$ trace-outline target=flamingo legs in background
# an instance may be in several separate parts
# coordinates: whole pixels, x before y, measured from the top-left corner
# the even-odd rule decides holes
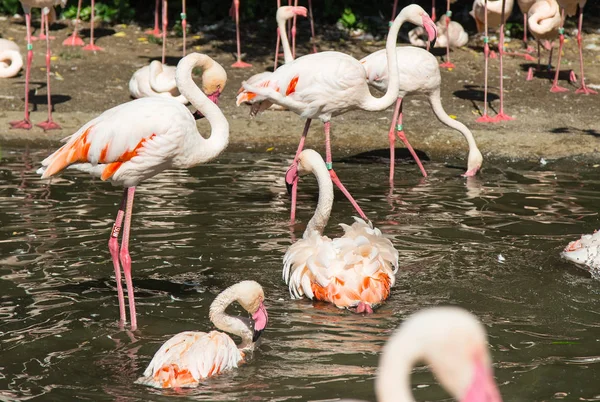
[[[312,9],[312,0],[308,0],[308,14],[310,19],[311,33],[311,40],[313,49],[313,53],[317,53],[316,42]],[[292,45],[292,52],[293,58],[296,58],[295,46],[296,42],[295,40],[296,36],[296,16],[294,16],[292,23],[291,31]],[[277,31],[276,49],[275,53],[274,70],[278,67],[279,52],[281,41],[280,29],[278,26]],[[277,8],[279,9],[281,6],[281,0],[277,0]],[[295,0],[294,5],[296,8],[298,5],[298,0]],[[291,0],[288,0],[288,3],[291,7]]]
[[[146,31],[146,34],[162,38],[162,53],[161,60],[163,64],[165,64],[166,56],[166,38],[168,26],[168,0],[163,0],[162,11],[162,18],[159,18],[160,0],[156,0],[155,13],[155,24],[154,29]],[[182,0],[181,23],[183,38],[182,50],[184,58],[186,56],[187,30],[186,0]],[[159,19],[162,19],[162,34],[159,28]]]
[[[82,48],[84,50],[97,52],[95,51],[103,51],[104,49],[94,44],[94,36],[95,14],[95,0],[91,0],[91,9],[90,30],[90,43]]]
[[[29,86],[31,69],[31,65],[33,57],[33,47],[31,43],[31,8],[23,6],[26,20],[27,40],[27,50],[28,48],[25,86],[25,106],[24,119],[20,121],[9,122],[12,128],[31,129],[32,127],[29,115]],[[52,109],[50,83],[50,66],[51,56],[49,38],[50,37],[46,36],[46,43],[47,47],[46,58],[47,86],[48,112],[48,120],[37,125],[45,130],[58,129],[62,128],[57,123],[53,122],[52,115]],[[46,31],[47,33],[49,27],[47,15],[49,11],[49,8],[44,8],[41,13],[46,14],[44,21]]]
[[[504,38],[505,16],[505,1],[507,0],[502,0],[502,12],[499,39],[500,74],[500,108],[498,113],[493,120],[494,122],[515,120],[514,118],[504,113],[504,109],[503,78],[503,67],[504,45]],[[532,56],[526,55],[530,57]]]
[[[447,11],[445,16],[446,26],[447,46],[446,44],[447,53],[445,62],[440,64],[440,67],[447,68],[455,68],[455,66],[450,60],[450,37],[451,39],[450,30],[450,25],[452,13],[450,9],[450,0],[447,0]],[[435,1],[434,4],[435,6]]]
[[[584,69],[583,59],[582,44],[582,39],[583,17],[583,6],[580,5],[578,8],[579,14],[578,28],[577,39],[579,51],[580,69],[581,76],[580,77],[581,86],[574,92],[578,94],[582,93],[587,94],[597,94],[597,92],[588,88],[585,84]]]
[[[490,51],[489,47],[488,24],[487,0],[485,0],[485,5],[486,11],[484,15],[484,35],[483,39],[484,43],[484,110],[483,115],[476,120],[478,122],[492,122],[493,120],[488,114],[488,85],[489,55]]]
[[[68,38],[64,40],[62,44],[65,46],[85,46],[84,42],[79,36],[78,30],[80,21],[80,15],[82,3],[82,0],[78,0],[78,5],[76,17],[74,24],[73,32]]]
[[[182,21],[181,22],[183,38],[183,47],[182,49],[184,58],[186,55],[186,46],[187,26],[186,3],[186,0],[182,0],[182,10],[181,17]]]
[[[233,0],[233,4],[232,6],[235,18],[236,24],[236,30],[237,52],[237,61],[231,66],[237,68],[243,68],[252,67],[252,65],[241,60],[241,44],[239,26],[239,0]]]
[[[151,35],[152,35],[158,38],[161,37],[161,32],[159,26],[159,16],[160,0],[156,0],[155,5],[155,20],[154,29],[149,30],[145,32],[146,34]]]

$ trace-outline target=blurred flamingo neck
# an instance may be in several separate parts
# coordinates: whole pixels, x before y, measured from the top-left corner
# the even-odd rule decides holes
[[[279,31],[284,54],[284,60],[286,64],[294,60],[287,35],[286,23],[291,17],[287,18],[282,16],[280,16],[278,12],[276,18]]]
[[[208,99],[205,95],[194,82],[192,78],[192,69],[195,67],[201,67],[204,72],[203,77],[212,68],[215,66],[214,61],[209,57],[203,54],[194,53],[187,56],[180,61],[177,67],[176,74],[176,80],[177,86],[181,94],[198,110],[206,117],[211,126],[211,133],[210,138],[205,139],[198,133],[195,144],[190,144],[190,149],[189,154],[184,162],[182,167],[189,166],[194,166],[212,159],[218,155],[227,147],[229,138],[229,125],[227,120],[217,105]]]
[[[375,385],[376,396],[379,402],[415,402],[414,398],[412,394],[410,378],[413,366],[419,361],[423,354],[420,345],[418,336],[414,336],[410,333],[399,333],[391,339],[385,347],[381,357]]]
[[[7,50],[0,53],[0,63],[7,61],[11,63],[5,68],[0,68],[0,78],[8,78],[16,76],[23,66],[23,61],[18,51],[12,50]]]
[[[210,306],[209,317],[211,321],[220,330],[236,335],[242,339],[242,341],[238,346],[239,349],[247,349],[253,344],[252,340],[253,334],[243,321],[238,318],[226,314],[225,310],[229,305],[238,299],[237,288],[234,286],[228,288],[218,295]]]
[[[334,196],[333,184],[330,175],[322,158],[315,152],[304,156],[311,157],[309,162],[311,166],[312,172],[315,176],[317,180],[319,191],[318,203],[314,214],[309,222],[305,231],[305,234],[309,234],[316,230],[321,235],[322,235],[330,216],[333,204]],[[303,158],[305,163],[307,158]]]

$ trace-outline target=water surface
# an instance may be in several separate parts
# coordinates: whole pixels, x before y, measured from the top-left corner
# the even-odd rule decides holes
[[[326,400],[344,397],[374,400],[373,381],[381,346],[406,316],[427,306],[460,305],[479,316],[489,331],[496,376],[505,401],[548,401],[566,394],[566,400],[600,400],[600,284],[583,271],[559,259],[559,252],[567,242],[600,227],[598,200],[600,193],[599,167],[583,162],[551,162],[546,165],[489,161],[480,177],[465,180],[457,167],[428,162],[429,179],[423,180],[414,164],[399,165],[395,189],[390,193],[387,183],[388,166],[380,161],[350,160],[336,164],[336,170],[371,219],[390,238],[400,253],[400,268],[390,300],[371,316],[355,315],[321,303],[291,300],[281,277],[282,257],[294,236],[300,237],[316,203],[316,182],[309,176],[301,180],[297,226],[288,227],[289,202],[282,179],[291,155],[226,153],[217,162],[186,171],[169,171],[142,184],[136,193],[130,249],[137,301],[139,330],[133,333],[119,329],[116,290],[107,242],[122,190],[74,171],[47,185],[34,173],[47,151],[3,150],[0,172],[0,400],[68,400],[119,401],[206,400],[283,401]],[[212,330],[207,317],[209,304],[223,288],[243,279],[259,280],[266,291],[270,322],[253,360],[239,369],[204,382],[200,388],[180,392],[156,390],[133,384],[162,342],[181,330]],[[440,401],[449,398],[424,368],[415,369],[412,380],[416,400]],[[351,223],[352,208],[338,193],[327,235],[341,235],[338,223]]]

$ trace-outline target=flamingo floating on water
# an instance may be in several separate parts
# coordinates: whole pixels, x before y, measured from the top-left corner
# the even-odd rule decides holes
[[[10,122],[11,128],[31,129],[32,125],[29,116],[29,89],[31,66],[33,55],[33,49],[31,33],[31,8],[41,8],[43,16],[42,20],[47,31],[46,40],[47,49],[46,54],[47,95],[48,107],[48,119],[44,122],[36,124],[45,130],[60,129],[61,127],[53,121],[52,116],[51,90],[50,87],[50,65],[51,59],[48,16],[50,9],[57,5],[66,6],[67,0],[20,0],[22,6],[25,14],[27,37],[27,61],[25,83],[25,108],[23,120]]]
[[[440,92],[441,80],[440,69],[436,57],[422,48],[410,46],[396,47],[396,63],[398,67],[399,88],[396,105],[388,135],[390,144],[390,185],[393,187],[395,155],[395,132],[406,145],[426,178],[427,174],[421,162],[406,138],[402,122],[402,103],[405,96],[409,94],[422,94],[427,95],[430,104],[435,115],[442,123],[459,132],[465,137],[469,146],[468,167],[465,176],[474,176],[481,167],[483,159],[482,155],[478,148],[473,135],[469,129],[462,123],[449,117],[446,113],[441,103]],[[387,64],[387,55],[385,51],[380,50],[365,57],[361,61],[367,73],[368,84],[380,91],[388,91],[390,79]]]
[[[283,279],[288,286],[291,296],[296,299],[304,297],[329,302],[340,308],[352,308],[359,312],[372,313],[374,307],[389,297],[390,289],[395,284],[395,275],[398,269],[398,252],[389,240],[383,237],[380,231],[373,227],[372,223],[355,217],[355,223],[350,226],[342,224],[345,234],[340,238],[332,239],[322,234],[331,214],[334,199],[333,184],[324,161],[318,153],[310,149],[304,149],[298,157],[297,175],[313,173],[317,179],[319,190],[319,199],[314,215],[308,224],[302,239],[291,245],[284,257]]]
[[[486,331],[477,318],[465,310],[455,307],[436,307],[418,312],[410,316],[389,339],[383,348],[375,381],[375,391],[378,402],[414,402],[410,377],[412,369],[420,361],[428,365],[440,383],[454,399],[463,402],[503,402],[493,375],[492,359],[489,352]]]
[[[588,267],[592,272],[596,276],[600,275],[600,231],[596,231],[592,234],[584,235],[578,240],[570,242],[561,254],[562,257],[571,262]]]
[[[15,76],[19,73],[23,66],[23,60],[20,51],[19,46],[15,43],[9,40],[0,38],[0,78],[10,78]]]
[[[574,92],[578,94],[597,94],[597,92],[589,88],[585,85],[584,67],[582,46],[583,10],[587,0],[558,0],[558,4],[560,5],[562,14],[562,21],[561,26],[559,29],[559,48],[557,65],[553,84],[550,90],[553,92],[564,92],[568,91],[566,88],[558,86],[558,79],[560,71],[560,66],[562,55],[562,49],[564,42],[564,27],[563,27],[565,15],[569,16],[578,15],[578,23],[577,40],[579,52],[580,70],[580,87]],[[571,75],[571,80],[575,81],[572,73]]]
[[[326,151],[326,161],[332,180],[345,194],[362,218],[368,220],[356,202],[342,184],[333,169],[330,142],[330,121],[332,117],[357,109],[372,111],[385,110],[396,99],[399,88],[397,61],[394,55],[399,29],[405,21],[426,27],[432,40],[436,37],[435,25],[427,13],[420,6],[412,4],[401,11],[391,27],[386,42],[386,50],[388,56],[388,67],[391,72],[387,93],[381,98],[374,98],[368,89],[366,72],[361,62],[346,54],[332,51],[306,55],[282,66],[262,81],[251,84],[243,81],[243,91],[238,94],[236,102],[238,106],[242,103],[254,104],[266,101],[285,107],[307,120],[294,161],[286,176],[286,182],[292,185],[292,197],[291,220],[295,219],[296,184],[290,181],[292,177],[296,177],[295,171],[298,157],[303,148],[305,139],[312,119],[319,118],[324,124]]]
[[[216,100],[225,86],[227,78],[225,70],[207,55],[192,53],[179,62],[176,73],[177,86],[182,95],[207,118],[211,126],[211,138],[205,139],[199,134],[193,114],[182,104],[174,100],[160,97],[144,98],[125,103],[106,111],[98,117],[87,123],[74,134],[66,139],[66,144],[42,161],[42,168],[38,170],[43,179],[51,177],[68,167],[88,172],[104,181],[110,180],[112,184],[125,187],[122,200],[109,240],[109,247],[116,276],[121,325],[126,322],[125,308],[119,261],[123,267],[127,287],[132,331],[137,328],[134,295],[131,273],[131,260],[129,252],[129,240],[133,203],[136,186],[142,181],[170,168],[188,168],[213,160],[227,147],[229,135],[229,124],[221,111],[205,94]],[[203,93],[194,83],[191,74],[194,67],[203,68],[202,83]],[[118,238],[124,219],[121,248],[119,252]]]
[[[219,329],[242,338],[241,345],[236,345],[233,339],[225,333],[214,330],[208,333],[187,331],[177,334],[164,343],[154,356],[144,373],[144,377],[139,378],[136,383],[151,386],[157,388],[171,388],[194,387],[198,385],[200,381],[207,378],[235,368],[246,361],[246,354],[253,350],[268,322],[268,315],[264,303],[265,297],[262,287],[256,281],[242,281],[226,289],[217,296],[211,305],[209,316],[212,323]],[[225,314],[226,309],[234,300],[238,302],[246,311],[252,315],[253,324],[252,331],[242,319]]]

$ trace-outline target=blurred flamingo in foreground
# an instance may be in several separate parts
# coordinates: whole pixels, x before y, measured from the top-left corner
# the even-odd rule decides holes
[[[440,69],[436,57],[422,48],[410,46],[401,46],[396,48],[396,54],[400,86],[396,105],[388,135],[390,144],[390,186],[393,187],[394,177],[395,151],[395,134],[403,141],[418,165],[422,173],[426,178],[427,174],[420,160],[405,136],[402,121],[402,103],[407,94],[422,94],[427,96],[435,116],[445,125],[461,133],[467,141],[469,147],[468,164],[465,176],[474,176],[481,167],[483,159],[482,155],[478,148],[472,133],[465,125],[447,115],[441,103],[440,91],[441,81]],[[380,91],[387,91],[389,84],[389,75],[387,65],[386,54],[382,49],[365,57],[361,61],[367,73],[368,84]]]
[[[410,316],[389,339],[383,348],[375,381],[375,391],[378,402],[414,402],[410,376],[413,367],[420,362],[427,364],[437,379],[453,398],[462,402],[503,402],[493,375],[492,359],[489,352],[486,331],[477,318],[465,310],[455,307],[438,307],[420,311]]]
[[[52,120],[52,109],[50,83],[50,65],[51,59],[48,16],[50,9],[57,5],[66,6],[67,0],[20,0],[22,6],[25,14],[27,37],[27,61],[25,81],[25,104],[24,119],[20,121],[14,121],[9,123],[12,128],[31,129],[32,127],[29,116],[29,85],[30,81],[31,65],[33,57],[33,49],[31,31],[31,8],[41,8],[43,16],[42,21],[47,32],[46,39],[47,50],[46,55],[47,91],[48,117],[47,121],[37,124],[37,125],[45,130],[58,129],[62,128]]]
[[[235,368],[247,361],[246,355],[254,350],[255,346],[268,322],[268,315],[264,303],[265,297],[262,287],[256,281],[242,281],[226,289],[217,296],[210,307],[209,317],[212,323],[219,329],[242,338],[241,345],[236,345],[233,339],[227,334],[214,330],[208,333],[187,331],[177,334],[164,343],[154,356],[144,373],[144,377],[139,378],[136,383],[158,388],[171,388],[194,387],[198,385],[200,381],[207,378]],[[225,313],[226,308],[236,300],[253,318],[253,328],[249,328],[243,318],[231,316]]]
[[[302,239],[291,245],[284,257],[283,279],[288,286],[293,299],[305,297],[332,303],[338,308],[351,308],[360,313],[364,312],[372,313],[374,307],[389,297],[390,289],[395,284],[395,275],[398,269],[398,252],[389,240],[383,237],[380,231],[361,219],[355,217],[355,223],[350,226],[342,224],[345,233],[341,238],[331,239],[322,234],[329,219],[334,199],[333,185],[324,160],[315,150],[305,149],[299,154],[297,175],[313,173],[317,179],[319,190],[318,203],[314,214],[307,226]]]
[[[326,154],[326,163],[332,179],[353,205],[361,217],[368,220],[356,202],[342,184],[333,168],[330,139],[330,121],[332,117],[357,109],[372,111],[385,110],[397,98],[399,83],[397,60],[394,56],[399,28],[406,21],[426,27],[432,40],[436,36],[435,25],[429,16],[420,6],[414,4],[406,7],[401,11],[391,27],[386,42],[386,51],[388,55],[388,67],[391,72],[387,93],[381,98],[374,98],[369,91],[366,72],[362,64],[354,58],[341,52],[322,52],[303,56],[279,68],[264,80],[251,85],[243,81],[243,91],[238,94],[236,102],[238,106],[242,103],[254,104],[267,100],[272,103],[280,105],[307,119],[294,162],[286,175],[286,182],[292,185],[292,197],[291,222],[295,217],[296,183],[290,181],[295,175],[298,156],[302,150],[312,119],[318,118],[324,123]]]
[[[561,254],[562,257],[571,262],[588,267],[590,271],[596,277],[600,277],[600,231],[596,231],[590,235],[584,235],[578,240],[570,242]]]
[[[559,29],[559,45],[558,58],[554,81],[551,90],[553,92],[565,92],[569,89],[558,86],[558,79],[560,71],[560,66],[562,55],[562,49],[564,42],[564,25],[565,13],[569,16],[578,15],[578,24],[577,39],[579,52],[580,70],[580,87],[574,92],[578,94],[597,94],[597,92],[589,88],[585,85],[584,66],[583,58],[582,41],[583,15],[583,9],[587,1],[588,0],[558,0],[562,13],[562,21],[561,26]],[[571,80],[576,81],[571,73]]]
[[[219,96],[225,86],[227,77],[224,69],[207,55],[193,53],[181,60],[178,65],[176,75],[178,89],[208,120],[211,125],[211,137],[205,140],[198,132],[195,120],[188,108],[176,101],[160,97],[144,98],[125,103],[108,110],[86,124],[75,133],[66,139],[66,144],[41,162],[43,167],[38,170],[43,179],[51,177],[68,167],[87,172],[104,181],[109,179],[112,184],[125,187],[121,204],[108,242],[116,276],[121,326],[126,321],[124,300],[119,262],[123,265],[128,294],[132,331],[137,328],[129,249],[129,239],[135,188],[142,181],[170,168],[187,168],[211,161],[227,147],[229,134],[228,122],[220,110],[204,93],[215,99]],[[193,67],[203,68],[202,83],[203,93],[195,84],[191,77]],[[125,217],[121,248],[119,252],[118,238],[123,221]]]
[[[23,67],[23,60],[20,51],[19,46],[15,43],[9,40],[0,38],[0,78],[10,78],[16,76]]]

